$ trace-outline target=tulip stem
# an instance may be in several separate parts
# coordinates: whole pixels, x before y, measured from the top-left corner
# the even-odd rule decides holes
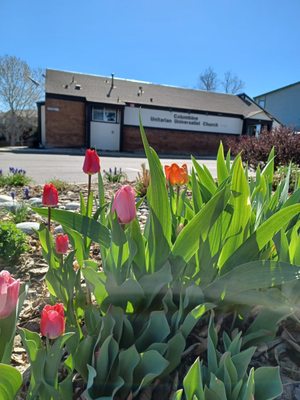
[[[88,174],[88,196],[87,197],[89,201],[89,198],[91,190],[91,178],[92,178],[91,174]]]
[[[178,185],[176,185],[176,214],[178,215],[179,197],[180,197],[180,186]]]
[[[48,227],[50,233],[51,216],[51,207],[48,207]]]

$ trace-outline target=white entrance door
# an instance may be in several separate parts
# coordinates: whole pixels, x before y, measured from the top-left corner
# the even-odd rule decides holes
[[[90,141],[91,147],[101,150],[105,150],[118,151],[120,150],[120,124],[100,122],[91,121],[90,137]]]

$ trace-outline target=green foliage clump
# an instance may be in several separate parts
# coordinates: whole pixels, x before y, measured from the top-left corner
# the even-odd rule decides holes
[[[1,187],[10,186],[8,187],[17,186],[24,186],[30,183],[32,179],[28,177],[25,170],[11,167],[9,169],[9,173],[5,174],[4,175],[2,170],[0,170],[0,187]]]
[[[28,250],[28,244],[27,246],[26,236],[21,230],[17,228],[13,222],[8,221],[0,222],[0,262],[3,261],[4,263],[11,264],[15,262],[19,259],[20,255]]]
[[[23,202],[19,204],[18,205],[18,206],[11,208],[10,213],[11,218],[12,220],[15,224],[23,222],[27,220],[30,213],[30,210],[27,204]]]
[[[242,343],[241,331],[232,340],[224,331],[222,340],[224,348],[223,352],[218,351],[218,336],[211,317],[208,333],[207,363],[200,362],[198,358],[188,371],[183,381],[183,389],[179,389],[172,400],[182,400],[183,390],[186,400],[252,400],[271,400],[276,398],[281,394],[283,389],[279,372],[279,367],[262,367],[255,369],[252,367],[248,373],[250,363],[256,349],[254,346],[244,350],[241,349]]]
[[[55,186],[59,193],[60,192],[61,192],[69,190],[70,186],[71,185],[67,182],[63,180],[57,178],[53,178],[48,182],[51,183]]]
[[[146,167],[145,163],[142,163],[141,167],[142,169],[141,174],[139,171],[138,174],[136,182],[135,189],[135,190],[138,197],[143,197],[147,194],[147,190],[149,186],[150,182],[150,173],[148,169]]]
[[[294,191],[297,187],[300,187],[300,166],[294,163],[291,163],[290,166],[282,165],[278,166],[274,174],[273,188],[276,189],[281,182],[288,176],[289,178],[289,190],[290,192]]]
[[[110,168],[109,169],[108,171],[104,170],[103,169],[104,177],[107,182],[114,183],[119,183],[126,179],[127,176],[126,175],[122,170],[121,168],[117,169],[117,167],[114,167],[114,169]]]

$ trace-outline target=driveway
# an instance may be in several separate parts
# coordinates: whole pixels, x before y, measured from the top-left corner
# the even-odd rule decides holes
[[[31,153],[27,152],[14,152],[1,149],[0,154],[0,168],[4,173],[8,172],[9,167],[21,168],[26,170],[26,174],[33,179],[36,184],[43,184],[53,178],[57,178],[72,183],[82,183],[86,182],[86,177],[82,170],[84,155],[56,154],[50,154],[38,152]],[[140,157],[108,156],[102,156],[100,153],[101,169],[107,169],[116,167],[126,173],[129,180],[133,180],[137,177],[137,173],[141,170],[141,163],[147,162],[146,158]],[[192,163],[190,159],[167,159],[163,158],[161,161],[163,165],[170,165],[173,161],[179,164],[186,163],[190,169]],[[215,177],[216,175],[216,160],[201,159],[199,162],[206,165]]]

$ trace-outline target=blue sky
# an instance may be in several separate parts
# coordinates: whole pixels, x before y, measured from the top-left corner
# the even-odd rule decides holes
[[[191,88],[197,87],[200,72],[209,66],[213,67],[220,77],[229,70],[237,74],[246,83],[244,91],[251,96],[257,95],[300,80],[300,31],[299,26],[300,0],[172,0],[112,0],[108,1],[96,0],[54,0],[48,1],[26,0],[0,0],[0,55],[14,55],[23,59],[32,67],[50,68],[109,76],[113,72],[118,77]]]

